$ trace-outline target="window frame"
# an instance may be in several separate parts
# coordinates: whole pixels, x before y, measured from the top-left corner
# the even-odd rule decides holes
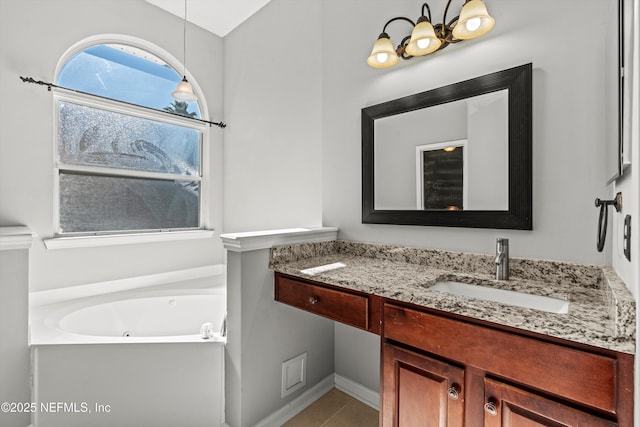
[[[147,107],[59,88],[52,88],[53,96],[53,211],[53,238],[45,240],[46,248],[52,249],[81,246],[95,246],[115,244],[182,239],[206,238],[213,236],[213,230],[209,228],[210,199],[209,195],[210,165],[209,156],[210,126],[204,122]],[[125,115],[196,129],[200,135],[200,153],[199,175],[179,175],[100,166],[69,164],[62,161],[59,155],[59,102],[65,102]],[[199,203],[199,223],[197,228],[157,229],[85,232],[62,232],[60,224],[60,174],[65,171],[84,172],[94,175],[101,174],[116,177],[125,177],[194,181],[198,181],[200,186]],[[177,60],[161,49],[146,42],[126,36],[96,36],[76,44],[61,57],[56,70],[56,81],[64,65],[76,54],[93,45],[114,43],[125,44],[144,50],[161,58],[179,75],[178,69],[182,69]],[[188,77],[198,98],[201,118],[206,119],[208,114],[202,93],[192,77]]]

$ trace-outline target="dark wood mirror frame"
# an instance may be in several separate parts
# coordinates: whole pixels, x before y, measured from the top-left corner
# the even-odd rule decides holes
[[[379,224],[419,225],[532,230],[532,63],[524,65],[512,68],[368,107],[362,108],[362,223]],[[508,89],[508,113],[509,157],[508,210],[467,210],[451,211],[429,210],[376,210],[374,202],[374,143],[375,139],[374,120],[501,90]]]

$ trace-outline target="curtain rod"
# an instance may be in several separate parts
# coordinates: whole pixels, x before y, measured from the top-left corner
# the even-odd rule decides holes
[[[41,80],[36,81],[36,80],[30,77],[19,76],[21,80],[26,83],[31,83],[44,86],[47,86],[49,92],[52,88],[56,88],[92,97],[108,100],[123,104],[130,105],[167,114],[176,116],[209,124],[210,126],[214,125],[224,129],[227,125],[221,121],[222,122],[215,122],[191,117],[164,110],[160,110],[153,108],[110,98],[82,91],[61,86],[49,82],[45,82]]]

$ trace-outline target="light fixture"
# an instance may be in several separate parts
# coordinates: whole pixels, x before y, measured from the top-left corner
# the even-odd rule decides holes
[[[398,57],[388,34],[382,32],[375,44],[371,54],[367,61],[369,65],[375,68],[386,68],[395,65],[398,61]]]
[[[396,64],[399,57],[406,60],[418,56],[423,56],[444,48],[450,44],[481,36],[491,30],[495,21],[488,13],[485,5],[482,0],[466,0],[459,15],[447,22],[447,13],[452,0],[449,0],[446,5],[442,23],[432,24],[430,8],[426,2],[422,6],[422,14],[416,23],[405,17],[394,17],[385,24],[382,32],[379,36],[367,61],[370,66],[376,68],[387,68]],[[413,28],[411,35],[405,36],[395,50],[386,29],[388,25],[397,20],[403,20],[409,22]]]
[[[457,147],[456,146],[453,146],[449,147],[442,149],[446,152],[451,152],[455,151]]]
[[[423,15],[418,20],[412,32],[410,40],[405,50],[410,56],[420,56],[428,54],[439,49],[442,43],[435,34],[435,30],[427,17]]]
[[[172,97],[180,101],[189,102],[195,101],[198,99],[194,93],[191,85],[188,81],[186,77],[186,39],[187,17],[187,0],[184,0],[184,11],[183,34],[183,78],[178,84],[174,92],[172,92]]]
[[[481,36],[493,28],[495,21],[488,13],[485,5],[482,0],[470,0],[465,3],[462,9],[457,23],[452,32],[455,38],[461,40],[465,40]]]

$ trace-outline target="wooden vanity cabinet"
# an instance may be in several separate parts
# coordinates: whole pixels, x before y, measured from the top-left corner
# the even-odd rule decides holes
[[[464,427],[464,368],[389,344],[383,344],[382,360],[383,370],[382,387],[384,391],[381,400],[381,417],[383,426],[407,426]]]
[[[380,335],[380,318],[381,298],[376,296],[299,278],[275,272],[275,300],[301,309],[319,315]]]
[[[484,418],[484,427],[495,427],[572,426],[605,427],[617,426],[614,422],[601,418],[530,392],[500,382],[489,378],[484,378],[486,407]]]
[[[356,291],[275,272],[275,300],[382,336],[380,426],[385,427],[494,427],[573,426],[590,427],[611,426],[632,427],[633,420],[634,356],[498,326]]]
[[[506,426],[515,427],[544,426],[633,426],[633,356],[605,351],[594,353],[575,347],[450,318],[420,309],[385,301],[383,305],[383,356],[381,402],[381,427],[444,426],[489,427]],[[464,414],[452,411],[460,401],[449,401],[445,391],[453,382],[462,387],[456,392],[464,406]],[[413,409],[409,420],[403,412],[407,406]],[[449,372],[456,372],[456,380],[449,379]]]

